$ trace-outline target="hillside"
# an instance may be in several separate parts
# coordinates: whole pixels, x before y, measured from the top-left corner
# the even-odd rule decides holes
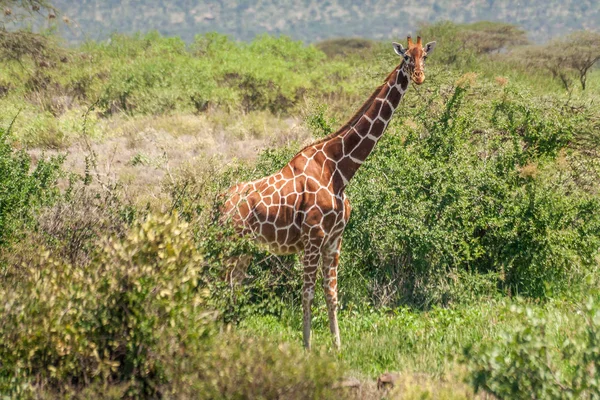
[[[95,0],[56,0],[55,4],[72,22],[70,26],[64,28],[64,35],[70,42],[80,42],[86,38],[101,39],[116,31],[125,33],[142,32],[156,29],[163,34],[180,36],[190,42],[196,34],[214,31],[230,35],[239,40],[250,40],[260,33],[282,34],[308,42],[335,37],[355,36],[376,39],[386,39],[400,37],[415,31],[420,23],[447,20],[462,23],[484,20],[507,22],[519,25],[528,31],[530,39],[536,42],[545,42],[550,38],[578,30],[597,30],[600,25],[600,8],[597,0],[536,0],[524,2],[513,0],[506,1],[486,0],[423,0],[418,3],[380,0],[361,1],[265,0],[254,2],[242,0],[195,2],[190,0],[99,1]]]

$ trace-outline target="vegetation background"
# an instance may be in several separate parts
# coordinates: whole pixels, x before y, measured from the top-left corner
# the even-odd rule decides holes
[[[347,119],[399,61],[388,43],[356,38],[332,39],[309,44],[283,36],[261,35],[243,42],[213,31],[185,39],[155,32],[110,35],[110,39],[67,46],[54,31],[12,29],[42,16],[63,29],[72,23],[67,12],[39,0],[4,1],[5,27],[0,30],[0,394],[9,398],[541,398],[599,398],[600,256],[600,70],[600,34],[581,29],[542,44],[532,44],[524,28],[503,22],[438,22],[414,28],[426,39],[439,42],[428,64],[426,84],[410,88],[386,134],[347,189],[354,210],[344,237],[340,275],[342,352],[332,351],[323,297],[317,296],[313,321],[316,349],[310,355],[301,350],[301,267],[296,257],[275,257],[216,223],[222,192],[234,182],[261,177],[282,167],[302,146],[332,131]],[[245,284],[233,288],[223,281],[227,259],[243,253],[253,257]],[[374,380],[386,371],[395,387],[378,388]]]

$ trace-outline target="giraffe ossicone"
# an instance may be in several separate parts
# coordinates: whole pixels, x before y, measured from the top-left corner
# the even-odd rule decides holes
[[[415,44],[409,35],[407,48],[394,42],[394,49],[402,58],[401,62],[346,124],[337,131],[299,151],[286,166],[272,175],[250,182],[241,183],[230,188],[223,208],[224,216],[231,220],[239,234],[252,236],[258,241],[266,245],[271,252],[278,255],[302,253],[303,275],[303,330],[304,346],[310,349],[311,307],[314,296],[318,269],[321,264],[330,327],[335,347],[339,349],[341,344],[337,316],[337,272],[339,263],[342,235],[350,216],[350,204],[344,192],[347,185],[382,136],[407,89],[411,80],[416,84],[421,85],[425,79],[424,61],[433,51],[436,42],[427,43],[423,48],[420,36]]]

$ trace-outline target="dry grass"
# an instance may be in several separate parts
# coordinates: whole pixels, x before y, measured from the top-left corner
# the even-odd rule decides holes
[[[218,157],[225,163],[235,160],[251,160],[266,146],[279,146],[294,141],[308,141],[309,133],[302,120],[290,118],[284,119],[262,112],[234,116],[227,113],[215,112],[201,115],[174,115],[131,117],[119,116],[95,126],[97,132],[90,138],[79,137],[66,148],[59,150],[36,148],[29,152],[36,160],[41,154],[66,153],[65,169],[83,176],[90,159],[94,159],[96,167],[93,172],[98,181],[114,184],[119,183],[131,201],[141,204],[161,204],[161,184],[179,169],[187,165],[203,164],[212,157]]]

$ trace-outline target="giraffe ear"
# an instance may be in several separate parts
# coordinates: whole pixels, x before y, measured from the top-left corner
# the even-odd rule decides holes
[[[401,56],[406,60],[408,61],[408,56],[406,53],[407,49],[405,49],[402,45],[402,44],[395,42],[391,43],[393,44],[394,50],[397,55]]]
[[[437,42],[433,41],[431,42],[430,42],[425,45],[425,49],[424,49],[427,54],[427,55],[431,55],[435,49],[436,43]]]

